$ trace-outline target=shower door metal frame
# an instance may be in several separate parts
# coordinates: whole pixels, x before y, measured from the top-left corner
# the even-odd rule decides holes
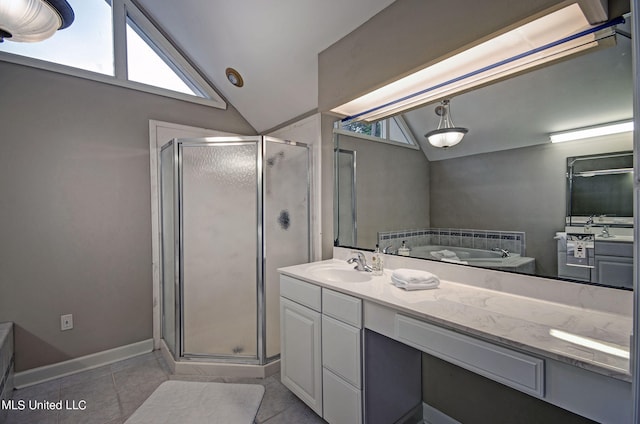
[[[264,204],[264,162],[267,141],[303,147],[307,149],[307,161],[308,165],[306,194],[307,198],[307,221],[308,259],[312,258],[311,221],[311,193],[312,161],[311,150],[307,144],[278,139],[264,136],[218,136],[214,137],[174,139],[162,146],[160,153],[167,148],[174,148],[174,171],[174,245],[177,238],[178,243],[175,249],[174,265],[176,269],[174,282],[175,298],[175,327],[178,334],[174,335],[176,352],[172,352],[177,360],[194,360],[241,364],[263,365],[279,358],[279,354],[267,358],[266,347],[266,307],[265,262],[266,238],[264,232],[265,209]],[[184,314],[183,217],[182,208],[183,202],[182,147],[221,147],[227,145],[244,145],[256,143],[256,168],[257,228],[256,275],[257,348],[255,356],[240,357],[232,355],[198,354],[184,353]],[[162,316],[162,335],[166,334],[164,322],[165,311],[163,307]],[[164,289],[164,279],[163,266],[161,266],[161,281]],[[164,291],[161,290],[161,304],[164,308]],[[164,240],[161,236],[162,249],[164,254]],[[162,167],[161,160],[158,167]]]
[[[335,146],[334,151],[334,191],[335,195],[334,204],[334,246],[342,246],[357,247],[358,226],[357,219],[357,195],[356,191],[357,183],[357,150],[341,149]],[[340,218],[341,204],[339,195],[341,186],[339,166],[340,166],[339,158],[340,154],[351,155],[350,167],[351,177],[351,189],[350,216],[351,220],[350,225],[352,234],[350,243],[346,243],[341,237],[341,222]],[[337,146],[338,139],[337,138],[338,134],[334,134],[336,138],[333,144]]]
[[[174,267],[174,277],[173,281],[174,303],[173,307],[174,317],[173,351],[171,352],[175,358],[179,356],[181,350],[180,341],[177,332],[182,333],[180,326],[180,319],[178,311],[181,310],[180,305],[179,288],[180,282],[179,278],[181,270],[180,255],[180,243],[175,242],[180,240],[180,229],[178,217],[179,212],[177,191],[179,182],[178,173],[179,169],[178,156],[178,144],[176,138],[163,145],[158,152],[158,171],[160,188],[159,193],[160,231],[162,231],[162,224],[164,220],[164,191],[162,188],[162,169],[163,165],[162,156],[162,152],[167,149],[172,149],[173,153],[171,163],[173,170],[173,187],[172,191],[173,217],[174,236],[173,241]],[[161,286],[160,294],[161,312],[160,316],[161,322],[161,339],[166,334],[165,319],[166,312],[164,306],[164,292],[166,282],[164,276],[165,240],[161,232],[160,243],[160,255],[162,262],[159,271]]]

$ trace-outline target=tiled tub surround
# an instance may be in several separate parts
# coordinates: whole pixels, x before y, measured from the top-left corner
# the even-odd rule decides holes
[[[0,323],[0,401],[11,399],[13,388],[13,378],[14,368],[13,363],[14,359],[13,330],[13,323],[9,322]],[[3,422],[6,411],[0,410],[0,422]]]
[[[410,248],[415,246],[434,245],[490,250],[497,248],[504,249],[524,257],[526,252],[525,233],[510,231],[495,231],[464,229],[438,228],[428,228],[426,229],[416,229],[381,232],[378,233],[378,243],[381,249],[390,246],[392,251],[396,251],[401,245],[404,240]]]
[[[629,352],[632,327],[633,296],[631,292],[478,268],[467,267],[436,261],[427,261],[393,255],[384,255],[386,271],[384,276],[374,277],[362,283],[333,282],[316,278],[312,272],[313,264],[304,264],[280,269],[282,274],[361,299],[364,303],[364,326],[369,329],[368,313],[381,308],[393,314],[402,314],[447,330],[518,351],[544,359],[545,378],[542,398],[546,401],[600,422],[630,422],[631,382]],[[440,277],[441,283],[438,289],[406,292],[390,284],[391,269],[410,268],[432,272]],[[614,354],[566,341],[554,334],[567,334],[615,348],[619,351]],[[332,259],[315,264],[344,264],[346,259],[354,256],[354,250],[335,247]],[[603,390],[609,397],[606,402],[598,398]],[[370,263],[371,252],[363,252]],[[387,324],[390,334],[394,332],[393,325]]]

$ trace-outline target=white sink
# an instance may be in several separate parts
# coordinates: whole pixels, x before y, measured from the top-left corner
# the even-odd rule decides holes
[[[331,282],[350,283],[359,283],[371,281],[372,275],[370,272],[354,270],[351,265],[346,264],[343,266],[339,264],[322,264],[310,268],[309,272],[313,277]]]

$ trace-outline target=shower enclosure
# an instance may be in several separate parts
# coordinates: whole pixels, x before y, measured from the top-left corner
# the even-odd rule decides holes
[[[261,136],[250,137],[213,137],[198,139],[175,139],[162,147],[160,157],[162,263],[161,267],[162,295],[161,309],[162,339],[177,361],[185,359],[263,365],[278,358],[280,353],[279,316],[279,277],[276,268],[310,261],[310,214],[309,210],[310,168],[310,151],[307,145]]]

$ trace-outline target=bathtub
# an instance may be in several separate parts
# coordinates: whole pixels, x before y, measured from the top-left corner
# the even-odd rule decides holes
[[[451,246],[429,245],[423,245],[421,246],[415,246],[411,248],[410,256],[412,257],[435,260],[439,260],[476,266],[532,274],[535,272],[535,259],[512,253],[507,257],[502,257],[502,251],[496,251],[470,248]]]

